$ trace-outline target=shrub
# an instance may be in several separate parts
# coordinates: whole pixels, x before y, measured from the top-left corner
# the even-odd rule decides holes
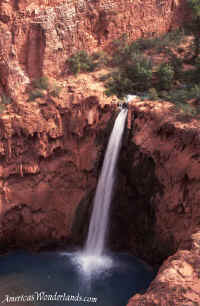
[[[9,105],[11,102],[11,98],[8,96],[4,94],[2,94],[1,97],[1,103],[4,105]]]
[[[35,89],[30,92],[28,101],[33,101],[38,98],[43,98],[44,96],[44,94],[42,90],[40,89]]]
[[[128,44],[127,39],[127,35],[125,34],[123,34],[120,38],[113,41],[112,43],[113,57],[111,63],[112,61],[112,65],[118,65],[116,66],[122,65],[127,61],[131,54],[131,53],[135,51],[135,50],[132,46],[132,44]]]
[[[184,37],[184,32],[181,28],[181,30],[177,30],[171,31],[166,34],[162,35],[164,36],[158,37],[156,39],[155,46],[157,49],[157,51],[162,51],[162,49],[166,47],[169,48],[175,47],[175,48],[183,41]]]
[[[108,80],[105,85],[107,89],[105,93],[108,95],[116,94],[120,98],[121,98],[128,94],[133,94],[137,91],[143,91],[147,90],[151,87],[152,83],[152,76],[153,74],[152,69],[152,65],[150,60],[145,58],[138,54],[133,54],[125,64],[119,67],[118,71],[113,74]]]
[[[200,84],[195,84],[194,87],[191,88],[191,98],[200,99]]]
[[[183,59],[177,56],[170,48],[167,47],[163,49],[163,53],[165,53],[168,59],[168,64],[173,68],[174,72],[174,79],[181,79],[183,74],[182,67],[183,69]]]
[[[198,71],[196,71],[195,67],[194,69],[190,69],[183,72],[182,75],[182,80],[187,83],[189,84],[194,83],[192,84],[196,83],[197,77],[198,79],[198,73],[199,75]]]
[[[56,86],[50,91],[50,95],[54,97],[59,97],[62,90],[62,87],[58,86]]]
[[[192,58],[190,58],[190,61],[192,61],[196,59],[199,56],[200,52],[200,39],[199,35],[200,21],[200,0],[188,0],[186,1],[191,10],[191,17],[190,22],[188,22],[184,25],[186,30],[188,33],[193,35],[193,37],[194,49]]]
[[[93,56],[88,55],[87,52],[84,51],[80,51],[70,57],[67,62],[69,67],[70,72],[76,75],[77,73],[84,72],[93,72],[97,65],[94,61],[92,57]]]
[[[176,106],[177,110],[184,114],[184,115],[193,116],[197,115],[198,112],[196,111],[198,110],[194,109],[196,108],[186,103],[176,103]]]
[[[113,50],[114,48],[114,52],[118,52],[123,49],[127,46],[127,42],[128,38],[126,33],[123,33],[120,37],[114,40],[113,39],[112,46]]]
[[[185,102],[191,98],[191,96],[189,90],[185,88],[180,88],[182,89],[175,89],[168,91],[160,91],[160,93],[159,93],[162,99],[173,102]]]
[[[4,110],[6,110],[6,106],[10,104],[11,102],[11,98],[8,96],[4,94],[1,95],[0,108],[0,113],[3,113]]]
[[[140,38],[129,45],[129,51],[133,52],[154,49],[157,51],[163,51],[163,48],[168,47],[177,47],[183,39],[184,35],[184,31],[182,30],[175,30],[163,35],[163,36],[158,37],[154,37]]]
[[[132,50],[133,51],[142,51],[152,49],[156,47],[159,41],[159,38],[140,38],[134,42],[130,45],[130,47]]]
[[[169,91],[160,91],[159,94],[164,100],[166,100],[177,103],[185,103],[190,100],[193,99],[199,100],[200,98],[200,84],[196,84],[192,87],[188,87],[176,89],[173,89]]]
[[[106,66],[110,64],[110,58],[109,60],[108,54],[104,53],[106,52],[100,51],[98,52],[96,52],[91,55],[92,60],[93,62],[98,68]]]
[[[99,78],[99,81],[104,82],[108,80],[108,79],[112,77],[113,73],[108,73],[103,75],[102,74]]]
[[[154,88],[150,88],[148,92],[149,99],[154,100],[159,100],[159,96],[157,90]]]
[[[48,90],[50,85],[49,78],[46,76],[42,76],[42,77],[33,81],[33,86],[36,88],[41,89]]]
[[[118,50],[115,52],[111,62],[114,66],[124,65],[124,63],[126,63],[129,58],[131,54],[131,50],[132,51],[128,45],[122,49]]]
[[[189,69],[183,72],[182,75],[182,79],[186,82],[192,84],[190,83],[196,84],[196,83],[200,78],[200,65],[198,57],[195,61],[194,65],[192,69]]]
[[[3,113],[6,108],[7,107],[3,104],[0,104],[0,113]]]
[[[168,63],[162,63],[159,67],[158,71],[157,71],[156,75],[158,79],[158,88],[163,89],[169,89],[171,88],[174,77],[174,71],[172,65]]]
[[[143,91],[147,90],[151,87],[152,83],[153,72],[152,69],[152,64],[151,60],[142,56],[138,54],[133,54],[130,59],[125,65],[124,70],[126,77],[132,81],[133,83],[133,88],[138,91]]]
[[[132,81],[120,72],[117,72],[106,82],[105,87],[107,88],[105,92],[106,95],[108,96],[115,95],[119,98],[123,98],[125,96],[129,93],[134,93]]]

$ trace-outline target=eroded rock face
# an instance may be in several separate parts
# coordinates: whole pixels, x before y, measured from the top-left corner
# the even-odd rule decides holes
[[[180,250],[166,260],[161,267],[158,272],[158,274],[144,295],[137,294],[129,300],[128,306],[155,305],[167,306],[168,305],[199,305],[200,299],[199,287],[200,287],[199,267],[200,263],[200,246],[199,241],[200,237],[200,233],[199,231],[192,235],[190,242],[191,242],[191,246],[190,250]]]
[[[129,111],[134,119],[127,143],[129,149],[134,142],[135,148],[132,152],[133,159],[131,165],[129,157],[129,168],[127,184],[123,187],[125,193],[129,192],[130,205],[137,207],[126,221],[127,224],[136,222],[136,226],[130,225],[129,227],[132,231],[132,237],[128,236],[129,241],[126,245],[127,249],[129,245],[132,252],[152,263],[161,264],[164,259],[157,276],[144,295],[137,294],[129,302],[128,306],[137,305],[199,305],[200,301],[199,288],[200,282],[199,278],[200,248],[199,244],[200,196],[199,190],[200,172],[200,157],[199,153],[200,145],[199,121],[184,114],[178,114],[172,104],[161,102],[133,102]],[[138,193],[141,200],[134,201],[133,193]],[[145,199],[147,206],[143,204],[144,192],[147,196],[149,191],[149,196]],[[142,213],[146,206],[147,215]],[[138,178],[138,173],[142,173],[142,178]],[[138,233],[142,236],[137,240]],[[129,191],[131,186],[133,194]],[[144,244],[142,253],[142,244]]]
[[[98,164],[101,158],[107,138],[105,131],[110,120],[113,122],[115,115],[115,106],[101,104],[95,95],[75,100],[71,103],[69,96],[65,101],[48,97],[41,103],[22,103],[15,109],[11,107],[9,114],[5,114],[0,121],[0,198],[0,242],[2,252],[12,247],[43,246],[58,241],[71,239],[71,229],[77,207],[86,194],[95,187],[99,168]],[[103,141],[98,140],[102,133],[105,137]]]
[[[171,104],[166,102],[135,102],[130,103],[126,132],[124,136],[123,145],[118,166],[119,175],[111,215],[111,248],[118,250],[126,250],[143,258],[153,264],[160,264],[164,261],[156,278],[144,295],[136,295],[130,300],[129,305],[191,305],[198,305],[200,300],[198,290],[199,284],[199,225],[200,215],[199,200],[200,158],[199,154],[200,142],[198,121],[176,113]],[[44,247],[62,240],[69,243],[81,233],[82,242],[86,232],[92,200],[107,140],[111,130],[116,112],[116,104],[106,104],[104,99],[93,96],[83,96],[71,93],[62,98],[55,99],[47,96],[44,101],[38,101],[30,104],[22,103],[10,107],[10,112],[3,115],[0,122],[1,132],[0,152],[1,156],[0,171],[0,212],[0,241],[2,250],[13,247],[37,246]]]
[[[200,173],[200,157],[199,153],[200,145],[199,121],[194,119],[188,120],[187,115],[178,115],[174,109],[172,104],[168,103],[138,102],[133,107],[134,125],[132,137],[132,141],[139,147],[139,151],[153,159],[155,167],[155,175],[161,186],[161,192],[154,192],[152,200],[155,212],[156,221],[156,234],[167,246],[170,242],[174,249],[180,247],[186,238],[190,236],[193,232],[195,227],[199,225],[200,209],[199,205],[200,197],[199,187]],[[133,164],[138,162],[133,160]]]
[[[183,21],[187,12],[184,1],[172,0],[165,1],[113,0],[88,1],[84,0],[70,1],[44,0],[33,1],[25,0],[1,0],[0,5],[0,95],[3,93],[11,97],[15,103],[10,107],[10,112],[4,114],[0,120],[0,243],[2,252],[11,247],[43,246],[63,240],[70,242],[74,232],[76,237],[83,230],[78,221],[86,223],[80,216],[85,216],[89,220],[89,212],[106,141],[109,136],[108,123],[114,121],[115,107],[99,103],[95,95],[85,96],[87,88],[78,93],[70,94],[58,100],[47,97],[45,101],[29,104],[24,102],[24,93],[31,80],[46,75],[59,79],[66,73],[66,61],[70,54],[82,49],[92,52],[105,48],[109,48],[109,44],[124,33],[128,33],[128,38],[132,39],[164,33],[180,25]],[[125,137],[119,164],[118,184],[114,201],[116,205],[111,214],[111,245],[115,250],[125,249],[155,264],[159,264],[170,255],[161,268],[158,275],[145,295],[136,295],[128,305],[198,305],[200,300],[198,291],[199,285],[199,219],[200,215],[199,202],[200,158],[199,153],[200,143],[198,122],[185,123],[178,121],[175,114],[170,111],[171,104],[139,102],[131,105],[128,123],[130,130]]]
[[[85,50],[92,52],[108,47],[113,40],[120,37],[123,33],[127,33],[129,39],[134,39],[147,36],[152,36],[166,32],[180,25],[183,21],[187,12],[184,1],[169,0],[160,2],[155,0],[150,1],[128,0],[103,0],[97,1],[81,0],[73,1],[69,0],[65,1],[46,0],[30,1],[2,0],[0,4],[0,46],[1,50],[0,59],[0,63],[1,91],[4,91],[16,101],[18,95],[23,92],[25,88],[32,78],[37,78],[43,74],[58,78],[66,71],[66,61],[70,54],[79,50]]]

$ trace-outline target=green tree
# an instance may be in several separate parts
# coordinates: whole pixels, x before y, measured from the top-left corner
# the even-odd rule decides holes
[[[166,90],[171,88],[174,76],[174,71],[172,66],[168,63],[162,63],[159,68],[157,72],[158,82],[158,86],[160,89],[164,89]]]
[[[93,59],[86,51],[82,50],[83,51],[79,51],[71,56],[70,57],[67,62],[69,67],[70,72],[76,75],[77,74],[81,72],[92,72],[97,67],[97,63],[95,63]]]
[[[194,36],[194,54],[192,58],[192,60],[194,60],[199,56],[200,50],[200,0],[187,0],[187,2],[192,12],[191,20],[185,25],[185,27],[189,32],[191,34]]]
[[[47,76],[44,76],[40,77],[40,78],[33,81],[33,85],[35,88],[47,90],[49,89],[50,83],[49,78]]]
[[[159,96],[157,90],[154,88],[150,88],[148,91],[148,96],[150,100],[159,100]]]

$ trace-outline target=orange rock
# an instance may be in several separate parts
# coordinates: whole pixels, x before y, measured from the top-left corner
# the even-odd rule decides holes
[[[103,0],[91,2],[85,0],[75,1],[41,0],[21,0],[17,2],[13,0],[10,5],[7,1],[2,1],[1,6],[0,20],[7,23],[7,27],[0,24],[0,45],[1,49],[0,60],[0,75],[2,82],[5,86],[6,93],[16,100],[16,97],[24,93],[25,88],[30,81],[30,79],[37,78],[42,75],[46,75],[57,78],[66,71],[66,61],[70,54],[83,49],[89,52],[101,50],[104,48],[110,49],[110,43],[115,39],[119,38],[122,34],[127,33],[129,41],[141,37],[158,35],[166,32],[181,25],[187,13],[185,6],[185,1],[177,2],[170,0],[166,1],[159,5],[154,1],[145,0],[142,2],[129,0],[111,1]]]

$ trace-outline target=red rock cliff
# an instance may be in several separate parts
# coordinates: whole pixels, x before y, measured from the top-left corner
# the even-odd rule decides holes
[[[114,106],[106,105],[102,95],[97,96],[93,95],[91,90],[86,90],[85,94],[78,93],[78,88],[76,93],[67,94],[64,98],[54,98],[50,97],[30,103],[20,103],[16,106],[10,106],[9,112],[4,114],[0,120],[0,238],[1,250],[17,246],[27,246],[45,244],[49,241],[59,241],[71,238],[71,231],[77,207],[90,190],[95,188],[99,161],[108,135],[106,131],[109,122],[115,115]],[[102,141],[97,140],[100,136]]]
[[[153,227],[154,236],[148,236],[149,242],[149,252],[146,251],[146,258],[151,259],[155,262],[162,258],[162,254],[166,258],[171,255],[162,265],[156,278],[152,283],[146,293],[143,296],[138,294],[130,300],[128,306],[137,305],[199,305],[200,301],[200,295],[198,289],[200,285],[199,277],[200,247],[199,241],[200,199],[199,184],[200,178],[200,138],[199,121],[184,114],[177,113],[173,105],[169,103],[160,102],[136,102],[132,104],[130,112],[134,118],[129,146],[132,140],[138,149],[132,161],[132,170],[137,176],[137,165],[142,168],[145,161],[143,157],[144,155],[153,160],[155,168],[153,168],[154,173],[157,179],[154,183],[159,185],[159,191],[152,186],[151,187],[152,192],[148,204],[151,208],[154,214],[154,220],[149,226],[149,233]],[[145,190],[145,182],[151,174],[152,168],[150,166],[146,171],[142,186]],[[141,228],[146,226],[143,221]],[[143,257],[145,252],[145,247],[143,250]],[[138,216],[142,215],[138,212]]]
[[[70,54],[78,50],[83,49],[94,52],[96,50],[101,49],[109,45],[112,40],[120,37],[123,33],[127,33],[129,39],[135,39],[140,37],[151,36],[165,32],[181,24],[185,17],[186,10],[184,1],[172,0],[163,1],[149,0],[139,1],[141,0],[93,0],[95,1],[77,0],[58,1],[52,0],[42,0],[34,1],[24,0],[16,1],[12,0],[8,1],[1,0],[0,5],[0,85],[1,91],[6,91],[14,100],[30,81],[30,78],[36,78],[42,74],[46,74],[58,78],[65,70],[65,64],[66,60]]]
[[[185,14],[185,1],[128,0],[66,1],[43,0],[33,1],[1,1],[0,3],[0,93],[4,92],[12,97],[15,103],[10,108],[10,112],[3,115],[0,120],[0,241],[2,249],[19,246],[34,245],[71,238],[72,226],[79,204],[96,185],[97,171],[104,147],[102,140],[109,121],[113,120],[115,106],[104,106],[105,96],[97,92],[89,93],[87,86],[78,92],[75,87],[75,93],[67,93],[60,99],[54,99],[47,96],[44,101],[29,104],[23,102],[23,93],[30,80],[45,74],[57,79],[64,75],[66,58],[72,53],[83,48],[91,52],[108,46],[110,42],[127,32],[130,39],[163,33],[181,24]],[[132,252],[158,263],[172,255],[162,266],[158,275],[146,294],[134,296],[128,305],[194,305],[199,303],[199,237],[198,233],[200,212],[199,207],[199,150],[200,144],[198,123],[194,121],[190,123],[180,123],[169,109],[171,104],[151,103],[137,103],[132,105],[130,111],[135,119],[132,129],[130,113],[128,122],[130,130],[128,151],[125,141],[121,160],[120,186],[118,190],[127,195],[126,202],[122,200],[125,218],[113,212],[116,221],[111,228],[111,232],[121,237],[117,226],[122,220],[124,225],[120,227],[126,247]],[[127,162],[124,169],[123,161]]]

